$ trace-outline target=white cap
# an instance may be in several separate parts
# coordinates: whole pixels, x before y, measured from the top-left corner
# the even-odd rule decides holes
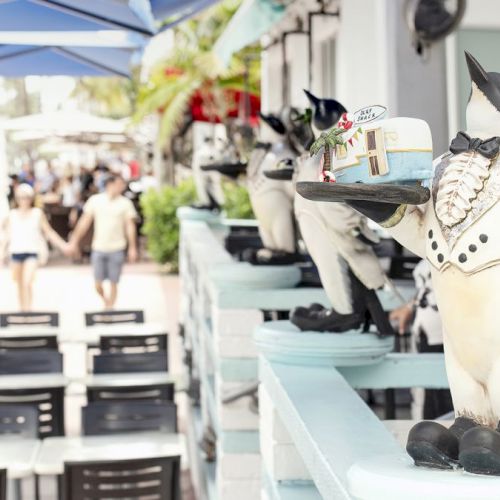
[[[22,183],[16,188],[15,193],[16,198],[19,197],[25,197],[34,198],[35,194],[33,187],[28,184],[24,183]]]

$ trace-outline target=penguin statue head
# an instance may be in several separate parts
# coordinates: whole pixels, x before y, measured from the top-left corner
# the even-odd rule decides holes
[[[471,54],[466,51],[465,56],[469,72],[472,82],[472,87],[470,96],[466,111],[467,133],[472,136],[484,139],[494,136],[500,136],[500,73],[485,71],[476,59]]]
[[[264,125],[260,131],[260,140],[266,142],[276,142],[283,139],[286,134],[286,129],[285,125],[282,120],[278,115],[270,113],[266,114],[260,112],[260,116],[261,120]]]
[[[312,124],[317,130],[322,131],[329,129],[337,123],[341,117],[343,113],[347,112],[344,106],[339,102],[333,99],[323,99],[317,97],[307,90],[304,91],[311,105],[313,111],[312,116]]]
[[[314,133],[311,124],[311,119],[312,113],[311,109],[302,110],[295,107],[285,107],[281,114],[282,121],[285,126],[290,145],[298,154],[302,154],[308,152],[315,139]]]

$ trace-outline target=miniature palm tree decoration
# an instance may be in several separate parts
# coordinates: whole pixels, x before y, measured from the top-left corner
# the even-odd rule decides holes
[[[332,179],[330,174],[331,164],[331,148],[335,149],[338,146],[344,146],[345,142],[341,135],[346,131],[344,128],[334,128],[327,132],[323,132],[317,140],[313,144],[310,149],[311,156],[318,154],[323,148],[323,161],[322,180],[330,182]]]

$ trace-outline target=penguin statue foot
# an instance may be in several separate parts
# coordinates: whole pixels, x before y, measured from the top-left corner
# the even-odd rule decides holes
[[[500,435],[499,428],[495,429],[483,426],[477,426],[468,430],[463,436],[460,442],[459,451],[459,462],[466,472],[477,474],[491,475],[500,476]]]
[[[431,421],[424,421],[417,424],[411,429],[408,438],[406,449],[409,455],[413,458],[415,465],[437,469],[456,469],[459,465],[459,449],[461,449],[461,439],[468,431],[475,428],[479,425],[471,419],[463,417],[458,417],[449,429],[437,422]]]
[[[341,314],[332,309],[328,309],[321,306],[319,307],[298,307],[293,310],[290,315],[291,322],[303,331],[319,331],[341,333],[346,331],[360,328],[364,322],[364,315],[359,313]]]
[[[191,205],[191,208],[199,210],[205,210],[219,213],[221,211],[221,207],[217,202],[213,201],[211,203],[207,204],[196,203]]]
[[[303,260],[300,254],[264,248],[256,249],[249,248],[244,251],[242,255],[242,260],[253,265],[259,265],[263,266],[268,265],[292,265]]]

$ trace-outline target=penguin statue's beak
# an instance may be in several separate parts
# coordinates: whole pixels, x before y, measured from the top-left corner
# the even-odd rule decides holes
[[[235,179],[246,172],[247,167],[247,163],[239,162],[232,163],[218,163],[203,165],[201,166],[201,170],[206,172],[211,171],[215,171],[220,173],[223,175],[232,179]]]
[[[488,74],[482,67],[479,63],[468,51],[464,51],[465,53],[465,57],[471,79],[479,88],[488,83],[489,78]]]
[[[286,159],[280,161],[275,168],[269,170],[265,170],[264,173],[265,177],[273,180],[286,181],[292,181],[295,170],[295,161],[292,159]]]

